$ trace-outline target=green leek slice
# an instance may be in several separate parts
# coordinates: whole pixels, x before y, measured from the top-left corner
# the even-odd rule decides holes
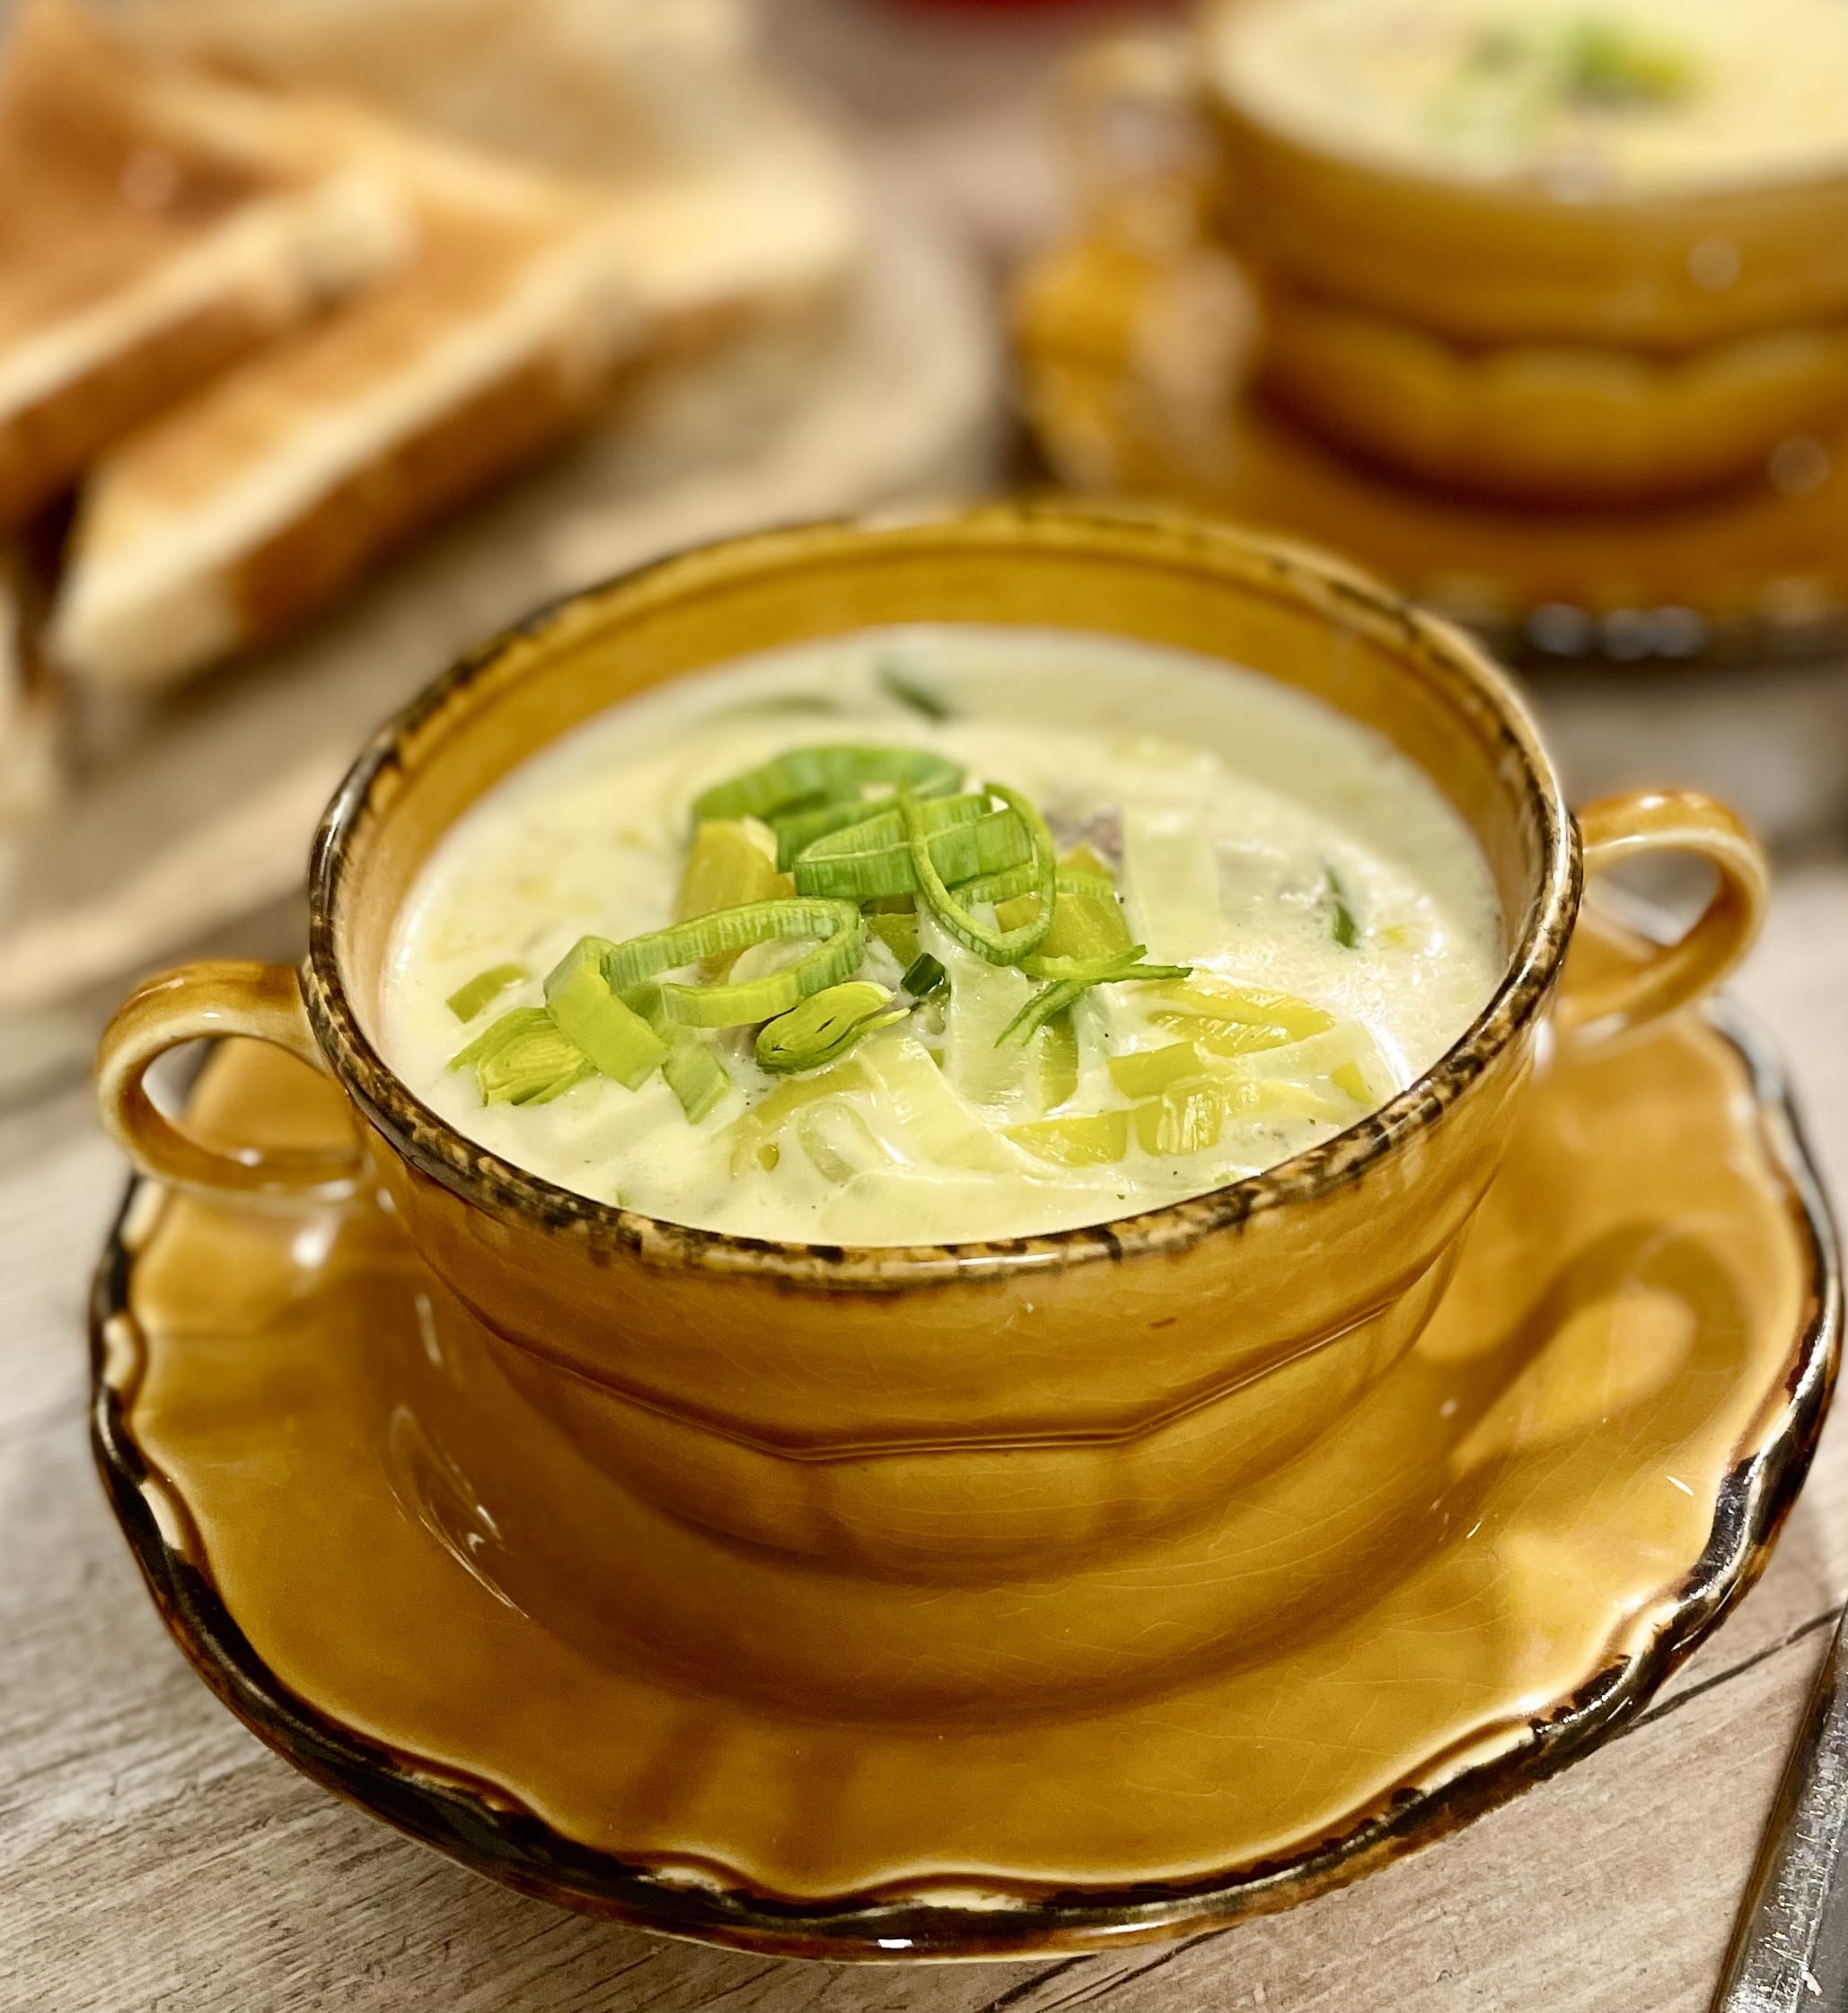
[[[1359,946],[1361,934],[1344,883],[1334,867],[1325,864],[1324,901],[1329,913],[1330,930],[1335,943],[1343,948],[1353,949]]]
[[[1205,1018],[1192,1014],[1164,1008],[1152,1011],[1148,1017],[1149,1024],[1165,1032],[1182,1036],[1205,1055],[1229,1059],[1289,1044],[1296,1037],[1280,1025]]]
[[[867,1033],[904,1017],[908,1007],[893,1007],[892,997],[882,988],[865,980],[833,985],[804,999],[795,1008],[769,1022],[758,1033],[754,1052],[760,1067],[773,1073],[794,1073],[823,1067],[838,1059]]]
[[[1034,960],[1034,975],[1048,979],[997,1038],[998,1044],[1025,1044],[1041,1025],[1069,1006],[1092,987],[1130,980],[1161,980],[1188,976],[1191,967],[1143,964],[1144,946],[1134,945],[1117,957],[1087,963],[1071,960]]]
[[[933,723],[941,723],[955,717],[955,708],[932,689],[922,684],[891,664],[880,665],[876,676],[881,686],[895,701]]]
[[[1117,1109],[1093,1113],[1044,1120],[1005,1128],[1005,1137],[1036,1158],[1063,1166],[1097,1165],[1121,1161],[1128,1150],[1131,1116],[1128,1110]]]
[[[1042,1108],[1052,1112],[1075,1095],[1082,1071],[1078,1035],[1071,1012],[1055,1014],[1043,1024],[1037,1038],[1040,1069],[1040,1091]]]
[[[963,774],[959,767],[946,757],[924,749],[837,744],[793,749],[751,770],[710,787],[696,799],[692,810],[694,822],[752,816],[766,820],[805,803],[830,803],[858,797],[866,787],[879,784],[958,787]]]
[[[1110,1057],[1106,1067],[1114,1085],[1126,1097],[1143,1098],[1158,1094],[1180,1080],[1198,1077],[1203,1072],[1200,1056],[1192,1042],[1181,1042],[1158,1049],[1128,1052]]]
[[[913,893],[920,887],[902,812],[886,808],[873,817],[814,843],[796,860],[793,871],[797,892],[862,900]],[[962,796],[913,800],[932,866],[940,882],[960,883],[1027,861],[1034,852],[1031,833],[1010,811],[990,809],[984,796]]]
[[[837,832],[860,825],[893,808],[890,796],[876,798],[858,797],[783,813],[770,821],[777,839],[779,868],[788,872],[806,848]],[[920,798],[935,800],[955,791],[961,783],[961,771],[947,769],[941,776],[925,778],[915,789]]]
[[[664,1077],[680,1103],[689,1121],[697,1125],[711,1113],[731,1086],[731,1080],[711,1043],[687,1031],[676,1030],[668,1045],[668,1052],[662,1067]]]
[[[1050,832],[1036,809],[1021,794],[992,780],[984,786],[989,794],[1001,800],[1029,841],[1035,868],[1034,910],[1026,920],[1011,928],[990,927],[955,901],[939,871],[920,807],[907,787],[900,786],[900,808],[918,886],[928,909],[945,933],[982,959],[998,965],[1016,963],[1036,948],[1052,925],[1056,901],[1056,861]],[[986,872],[1014,862],[990,861],[976,871]]]
[[[445,1005],[459,1021],[466,1023],[473,1019],[506,989],[527,980],[532,975],[524,966],[510,963],[497,965],[479,974],[449,996]]]
[[[579,940],[544,980],[547,1008],[556,1024],[598,1071],[632,1090],[638,1089],[667,1059],[668,1047],[642,1016],[615,993],[604,971],[605,954],[610,947],[603,939],[586,937]]]
[[[702,824],[696,832],[681,878],[675,910],[676,919],[688,920],[718,910],[792,895],[794,887],[767,856],[744,822],[735,820],[714,820]]]
[[[903,990],[914,999],[921,1000],[930,997],[947,984],[947,974],[942,962],[928,953],[918,955],[906,970],[902,982]]]
[[[874,908],[867,912],[866,919],[869,931],[884,944],[902,967],[908,970],[918,962],[919,954],[918,921],[915,909],[908,901],[902,910],[883,910]]]
[[[1179,1083],[1135,1106],[1133,1115],[1137,1141],[1146,1153],[1161,1157],[1184,1156],[1209,1149],[1218,1144],[1227,1115],[1239,1105],[1239,1093],[1236,1087],[1210,1082]]]
[[[541,1104],[597,1073],[594,1065],[559,1025],[547,1008],[531,1007],[513,1010],[500,1018],[450,1061],[449,1068],[473,1068],[484,1103]]]
[[[1334,1027],[1333,1015],[1294,996],[1239,986],[1211,974],[1195,971],[1184,983],[1165,986],[1159,998],[1162,1011],[1280,1030],[1288,1041],[1298,1041]]]
[[[800,897],[753,903],[721,910],[614,945],[602,945],[603,969],[612,990],[625,996],[665,971],[768,942],[814,937],[819,940],[813,950],[779,971],[741,982],[700,986],[660,982],[660,1008],[669,1021],[687,1026],[719,1027],[763,1021],[788,1011],[807,997],[850,976],[865,956],[866,925],[857,906],[848,902]]]

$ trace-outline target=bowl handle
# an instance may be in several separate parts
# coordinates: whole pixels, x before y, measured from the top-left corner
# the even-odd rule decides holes
[[[101,1118],[140,1174],[175,1188],[260,1205],[345,1202],[359,1192],[367,1169],[359,1139],[343,1147],[219,1150],[196,1139],[169,1120],[154,1103],[144,1081],[151,1066],[170,1049],[195,1040],[242,1035],[269,1042],[325,1074],[326,1066],[308,1021],[297,974],[291,966],[225,960],[195,963],[146,981],[124,1002],[102,1035],[94,1077]]]
[[[1658,852],[1689,852],[1709,862],[1717,873],[1717,886],[1704,910],[1678,940],[1658,947],[1640,964],[1580,980],[1568,976],[1555,1020],[1563,1033],[1579,1044],[1601,1042],[1686,1006],[1712,990],[1739,963],[1759,930],[1768,901],[1769,872],[1764,853],[1743,822],[1725,805],[1700,792],[1637,792],[1604,799],[1578,814],[1587,879],[1626,859]]]

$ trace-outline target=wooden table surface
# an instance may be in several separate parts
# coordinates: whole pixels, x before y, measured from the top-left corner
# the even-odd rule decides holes
[[[1829,1427],[1811,1479],[1762,1584],[1632,1727],[1581,1764],[1442,1844],[1307,1907],[1189,1941],[1060,1963],[913,1968],[802,1965],[706,1950],[575,1918],[494,1887],[330,1798],[263,1748],[214,1702],[165,1636],[104,1504],[84,1439],[83,1308],[88,1271],[119,1195],[121,1170],[75,1085],[0,1115],[0,2013],[625,2013],[813,2009],[839,2013],[1049,2013],[1062,2008],[1330,2013],[1693,2013],[1706,2005],[1796,1719],[1848,1586],[1848,1411]],[[988,151],[953,145],[956,27],[900,29],[897,58],[851,0],[784,0],[790,48],[868,110],[890,163],[948,198],[1002,259],[1044,213],[1044,160],[1022,145],[1008,105],[1060,31],[1007,30],[978,111]],[[1785,868],[1768,933],[1737,989],[1781,1039],[1839,1211],[1848,1207],[1848,857],[1825,851]],[[1752,734],[1753,700],[1742,686],[1738,732]]]
[[[106,1507],[85,1445],[83,1308],[87,1272],[116,1203],[122,1171],[74,1086],[0,1117],[0,2013],[625,2013],[804,2009],[845,2013],[1041,2013],[1084,2004],[1122,2013],[1249,2008],[1288,2013],[1688,2013],[1705,2006],[1797,1715],[1848,1584],[1848,1410],[1836,1418],[1764,1581],[1638,1722],[1587,1761],[1443,1844],[1299,1910],[1185,1942],[1043,1965],[812,1966],[708,1951],[573,1917],[499,1889],[337,1802],[257,1744],[205,1691],[163,1632]],[[1840,1208],[1848,1153],[1848,861],[1819,859],[1786,873],[1767,934],[1738,989],[1781,1038]]]

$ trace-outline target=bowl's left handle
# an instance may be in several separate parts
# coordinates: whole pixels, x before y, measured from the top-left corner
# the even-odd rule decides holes
[[[337,1147],[217,1149],[191,1136],[162,1112],[145,1086],[147,1070],[166,1051],[194,1040],[243,1036],[268,1042],[324,1073],[327,1068],[308,1021],[296,971],[290,966],[225,960],[192,963],[145,982],[124,1002],[103,1033],[95,1072],[101,1121],[140,1173],[173,1187],[252,1203],[344,1202],[360,1191],[367,1170],[359,1140]]]

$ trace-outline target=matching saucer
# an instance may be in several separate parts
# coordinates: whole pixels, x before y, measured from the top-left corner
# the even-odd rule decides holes
[[[1082,492],[1165,497],[1342,552],[1406,594],[1488,635],[1502,657],[1534,663],[1703,662],[1747,664],[1839,653],[1848,642],[1848,435],[1787,441],[1755,479],[1673,503],[1577,510],[1488,504],[1398,478],[1334,449],[1238,384],[1249,365],[1252,313],[1233,259],[1184,230],[1168,229],[1146,248],[1116,240],[1099,227],[1042,255],[1017,294],[1016,336],[1024,402],[1044,457],[1061,482]]]
[[[1226,1504],[1215,1555],[1236,1627],[1113,1692],[881,1712],[659,1663],[626,1633],[531,1601],[520,1543],[445,1422],[463,1416],[515,1437],[539,1428],[484,1352],[452,1347],[469,1314],[446,1297],[383,1209],[239,1211],[139,1183],[104,1257],[94,1297],[94,1442],[115,1508],[171,1631],[222,1701],[304,1772],[477,1869],[553,1901],[673,1933],[784,1954],[839,1958],[1015,1956],[1105,1947],[1290,1904],[1445,1833],[1584,1754],[1627,1720],[1754,1580],[1807,1470],[1835,1369],[1841,1300],[1833,1234],[1771,1060],[1730,1007],[1581,1057],[1565,1049],[1521,1114],[1518,1132],[1425,1335],[1263,1504]],[[193,1094],[191,1124],[207,1137],[283,1147],[338,1140],[345,1120],[335,1090],[276,1051],[234,1041],[217,1049]],[[689,1541],[611,1500],[607,1538],[647,1573],[645,1548]],[[724,1566],[806,1598],[802,1567],[734,1545]],[[1624,940],[1587,918],[1574,958],[1621,959]],[[580,1455],[559,1441],[559,1500],[570,1500]]]

